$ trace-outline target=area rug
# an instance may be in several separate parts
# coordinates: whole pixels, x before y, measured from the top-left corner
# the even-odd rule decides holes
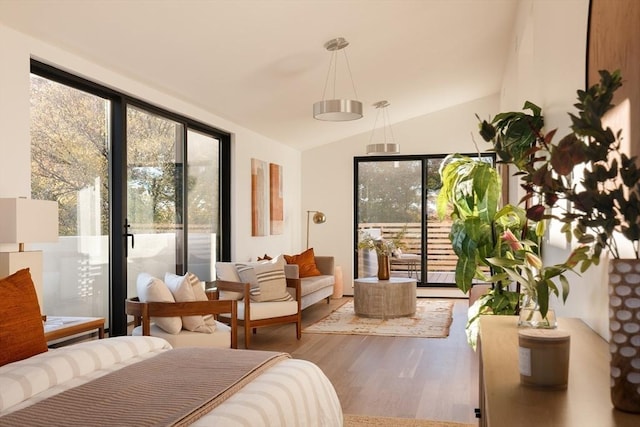
[[[436,421],[415,419],[397,418],[355,415],[344,414],[344,427],[399,427],[474,427],[478,424],[471,424],[442,421]]]
[[[441,338],[449,336],[449,327],[452,321],[453,302],[449,301],[418,298],[415,316],[409,317],[403,317],[392,319],[374,319],[355,316],[353,300],[351,299],[328,316],[304,329],[304,333],[314,333],[391,336]]]

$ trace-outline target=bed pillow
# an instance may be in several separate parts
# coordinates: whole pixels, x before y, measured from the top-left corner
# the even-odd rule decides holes
[[[196,299],[192,284],[187,275],[183,276],[179,276],[171,273],[166,273],[165,276],[164,281],[171,292],[176,302],[195,302]],[[182,316],[181,319],[183,328],[193,332],[210,333],[214,333],[214,328],[206,324],[203,315],[191,315],[189,316]]]
[[[284,255],[285,259],[288,264],[297,264],[299,268],[299,278],[318,276],[323,274],[318,270],[315,260],[315,256],[314,253],[313,248],[310,248],[300,254],[296,255]]]
[[[244,264],[237,264],[236,267],[242,282],[251,283],[251,299],[256,302],[279,301],[290,301],[294,299],[287,291],[286,279],[284,269],[285,261],[282,256],[278,256],[272,260],[267,262]]]
[[[45,337],[41,311],[38,303],[37,294],[28,269],[23,269],[0,280],[0,341],[1,345],[0,358],[0,366],[36,355],[47,351],[48,349]]]
[[[140,302],[169,302],[174,303],[175,299],[166,284],[161,280],[146,273],[140,273],[137,278],[137,291]],[[178,334],[182,328],[182,319],[178,316],[176,317],[155,317],[151,319],[157,326],[171,334]]]

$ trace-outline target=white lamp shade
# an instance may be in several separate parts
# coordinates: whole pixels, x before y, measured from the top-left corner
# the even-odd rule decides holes
[[[0,243],[39,243],[56,242],[58,239],[58,203],[54,201],[38,200],[22,198],[0,198]]]

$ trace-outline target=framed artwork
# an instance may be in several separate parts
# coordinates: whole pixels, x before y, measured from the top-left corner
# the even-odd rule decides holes
[[[251,159],[251,202],[252,206],[251,219],[252,236],[263,236],[268,235],[269,229],[269,166],[267,162],[256,159]]]
[[[270,215],[270,234],[275,235],[282,234],[284,225],[283,186],[282,166],[274,163],[269,163],[269,175],[270,179],[269,183],[270,205],[269,213]]]

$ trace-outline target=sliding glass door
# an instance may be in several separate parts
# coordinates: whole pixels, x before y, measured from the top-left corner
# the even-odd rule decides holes
[[[455,266],[458,258],[453,252],[449,238],[451,223],[449,218],[439,218],[436,212],[436,200],[441,186],[439,168],[446,155],[425,155],[421,156],[390,156],[358,157],[354,159],[354,174],[355,210],[354,241],[357,254],[354,271],[356,277],[368,277],[377,275],[377,255],[371,251],[358,249],[357,244],[362,235],[366,233],[377,238],[392,239],[400,242],[400,247],[391,258],[391,276],[415,278],[420,286],[455,286]],[[486,155],[487,161],[492,161],[492,156]]]
[[[217,260],[228,260],[230,255],[230,135],[43,64],[32,60],[31,89],[31,175],[32,199],[57,200],[59,207],[59,243],[33,246],[44,251],[44,314],[55,315],[104,317],[111,336],[127,334],[127,319],[124,308],[126,297],[137,295],[136,282],[138,274],[144,271],[162,279],[167,272],[182,274],[192,270],[203,281],[214,280],[213,267]]]

